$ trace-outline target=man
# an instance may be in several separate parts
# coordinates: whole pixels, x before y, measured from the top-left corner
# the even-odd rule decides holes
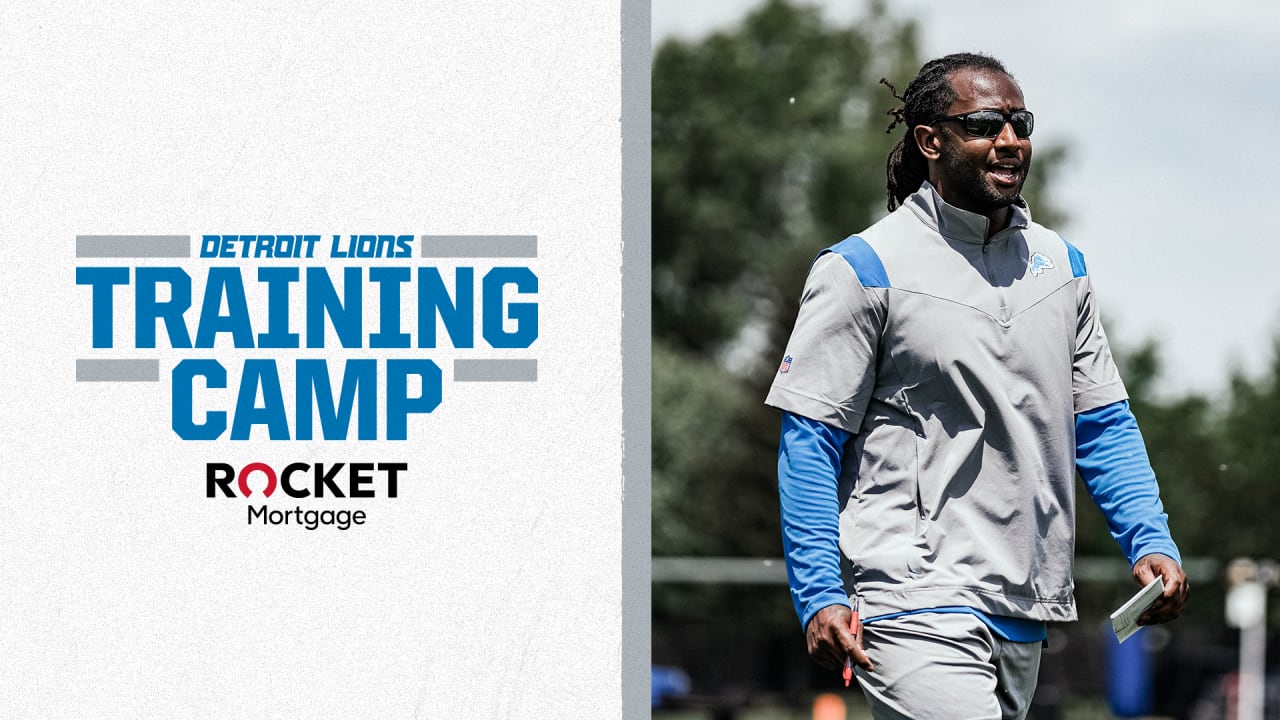
[[[1019,193],[1031,167],[1033,119],[1018,85],[995,58],[959,53],[928,62],[905,90],[897,117],[908,129],[888,158],[889,216],[819,255],[811,268],[795,327],[766,403],[784,411],[778,469],[785,549],[792,594],[814,660],[834,670],[852,662],[876,718],[1023,718],[1034,691],[1046,621],[1073,621],[1074,482],[1077,468],[1142,585],[1161,575],[1166,590],[1139,622],[1161,623],[1179,616],[1189,590],[1139,432],[1103,333],[1082,254],[1055,233],[1033,222]],[[858,603],[864,630],[852,635],[850,603]]]

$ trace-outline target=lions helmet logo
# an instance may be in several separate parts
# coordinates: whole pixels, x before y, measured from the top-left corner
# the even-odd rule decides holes
[[[1040,253],[1034,253],[1029,262],[1029,270],[1033,276],[1038,276],[1042,274],[1044,270],[1054,268],[1055,266],[1051,259]]]

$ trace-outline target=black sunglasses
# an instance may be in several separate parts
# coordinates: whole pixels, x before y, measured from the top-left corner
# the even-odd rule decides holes
[[[1007,114],[996,110],[979,110],[972,112],[938,118],[934,123],[946,121],[956,121],[962,123],[965,132],[972,136],[983,138],[993,138],[999,135],[1006,123],[1011,124],[1017,138],[1026,138],[1031,135],[1034,125],[1034,115],[1028,110],[1017,110]]]

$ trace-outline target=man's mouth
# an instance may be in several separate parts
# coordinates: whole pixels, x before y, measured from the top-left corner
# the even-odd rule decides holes
[[[1003,162],[990,166],[988,172],[994,182],[998,185],[1013,187],[1017,185],[1021,179],[1021,167],[1019,163],[1007,162]]]

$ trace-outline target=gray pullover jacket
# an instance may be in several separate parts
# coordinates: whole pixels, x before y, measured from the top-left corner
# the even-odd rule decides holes
[[[1055,621],[1075,619],[1072,576],[1076,451],[1075,416],[1127,398],[1098,318],[1082,255],[1055,233],[1032,222],[1025,208],[1014,207],[1009,227],[986,239],[987,218],[948,206],[927,183],[893,214],[820,255],[809,274],[798,319],[766,403],[852,434],[838,479],[839,543],[846,592],[861,596],[866,617],[940,606],[968,606],[996,615]],[[1168,530],[1157,496],[1155,510],[1165,538]]]

